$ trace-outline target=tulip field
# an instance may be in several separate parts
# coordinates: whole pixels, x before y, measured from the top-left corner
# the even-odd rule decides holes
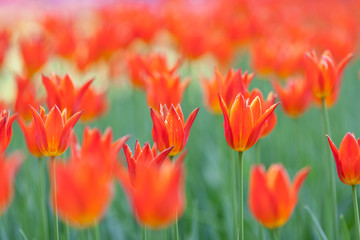
[[[360,40],[360,3],[355,0],[291,0],[237,0],[79,1],[19,1],[0,1],[0,240],[7,240],[123,240],[178,240],[217,239],[256,240],[279,239],[360,240],[360,222],[358,203],[360,176],[360,82],[359,44]]]

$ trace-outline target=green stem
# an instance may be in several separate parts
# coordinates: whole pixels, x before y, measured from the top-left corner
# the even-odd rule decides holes
[[[237,182],[236,175],[236,162],[233,156],[234,155],[230,155],[232,156],[231,167],[230,172],[231,170],[232,194],[232,204],[233,220],[233,224],[234,238],[232,239],[236,239],[237,237],[237,228],[238,224],[237,222],[238,216],[237,218],[236,200],[236,180]]]
[[[142,239],[145,240],[146,240],[147,236],[146,235],[146,226],[143,226],[142,229]]]
[[[263,228],[261,224],[259,223],[258,222],[259,232],[259,239],[262,240],[264,239],[263,234]]]
[[[274,228],[276,229],[272,229],[272,233],[273,237],[274,240],[280,240],[279,228]]]
[[[38,160],[39,172],[40,192],[40,199],[42,220],[43,234],[43,239],[48,239],[48,228],[47,223],[48,225],[47,213],[47,209],[46,205],[47,203],[46,199],[47,199],[46,195],[45,184],[45,174],[44,169],[46,164],[44,160],[40,156]]]
[[[178,218],[176,214],[176,218],[174,230],[174,240],[178,240],[179,239],[179,235],[178,222]]]
[[[259,141],[260,143],[260,139],[257,143],[256,141],[255,148],[255,164],[260,164],[260,145]]]
[[[163,239],[166,240],[168,239],[169,232],[169,228],[168,226],[166,229],[165,228],[163,233],[164,235]]]
[[[57,198],[56,181],[56,167],[55,169],[56,164],[54,163],[55,157],[51,157],[51,163],[53,163],[53,173],[54,195],[55,202],[54,211],[55,209],[54,219],[55,227],[54,225],[55,233],[55,239],[58,240],[59,240],[59,232],[58,223],[58,219],[57,214],[58,216],[57,207]]]
[[[357,201],[356,186],[356,185],[352,185],[352,190],[354,206],[354,213],[356,226],[356,230],[357,240],[360,240],[360,236],[359,219],[358,205]]]
[[[96,240],[100,240],[100,235],[99,224],[97,223],[94,227],[94,239]]]
[[[66,221],[65,228],[65,232],[66,238],[67,240],[70,239],[70,232],[69,225],[68,221]]]
[[[255,164],[260,164],[260,139],[257,143],[256,141],[255,148]],[[260,223],[256,223],[258,224],[259,235],[259,239],[262,240],[263,238],[263,228],[261,224]]]
[[[337,209],[336,190],[334,174],[334,163],[331,158],[330,148],[328,146],[327,148],[327,157],[328,161],[326,165],[328,166],[329,175],[330,179],[331,197],[331,210],[333,217],[333,229],[334,239],[338,239],[337,217]],[[322,110],[324,122],[325,130],[325,134],[329,135],[330,136],[331,135],[329,119],[328,113],[324,97],[322,100]]]
[[[239,159],[238,166],[238,179],[239,187],[238,185],[239,191],[239,195],[238,199],[239,203],[238,209],[239,207],[239,239],[243,240],[244,238],[244,232],[243,213],[243,159],[242,161],[243,152],[238,152],[238,161]]]

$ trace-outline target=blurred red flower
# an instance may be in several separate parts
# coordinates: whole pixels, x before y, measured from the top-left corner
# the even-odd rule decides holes
[[[171,150],[171,147],[158,154],[155,146],[152,150],[147,142],[142,150],[139,142],[136,142],[134,156],[127,145],[124,146],[124,151],[128,164],[128,169],[127,171],[121,166],[118,172],[118,177],[126,192],[134,209],[134,213],[139,223],[145,226],[157,229],[166,227],[173,223],[177,218],[179,219],[183,213],[185,206],[185,200],[183,184],[184,180],[182,162],[185,155],[183,154],[173,163],[166,157]]]
[[[299,171],[295,177],[293,183],[291,184],[289,177],[284,167],[280,164],[272,164],[266,173],[263,165],[257,165],[252,167],[250,175],[249,192],[249,198],[248,200],[250,212],[252,213],[256,220],[266,227],[271,229],[280,227],[285,224],[291,215],[298,201],[298,193],[310,170],[310,168],[306,167]]]

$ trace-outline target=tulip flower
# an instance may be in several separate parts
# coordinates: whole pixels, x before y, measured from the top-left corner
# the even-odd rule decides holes
[[[172,75],[172,76],[165,74],[159,74],[152,77],[148,79],[145,89],[146,89],[146,96],[147,102],[149,106],[159,112],[160,105],[166,105],[170,106],[171,104],[176,105],[180,104],[185,90],[190,83],[190,79],[187,79],[182,82],[180,80],[180,76]]]
[[[0,159],[0,215],[2,215],[6,210],[9,206],[13,197],[14,191],[14,179],[17,172],[23,161],[23,157],[21,153],[20,152],[16,152],[7,157],[5,154],[1,154]]]
[[[194,121],[199,110],[199,108],[195,109],[189,116],[185,124],[183,115],[180,104],[178,104],[175,109],[174,104],[168,109],[166,105],[161,105],[161,110],[158,112],[151,108],[150,112],[153,123],[152,137],[157,146],[160,151],[163,151],[168,148],[174,146],[174,147],[168,155],[172,157],[176,155],[181,152],[184,148],[188,140],[190,129]]]
[[[50,49],[49,44],[45,37],[41,35],[39,36],[34,36],[30,38],[26,39],[24,38],[20,40],[20,50],[24,65],[24,68],[27,76],[30,78],[39,70],[45,65],[49,57],[50,53]]]
[[[156,146],[152,150],[147,142],[141,150],[140,142],[136,142],[134,155],[126,144],[124,147],[124,151],[128,165],[127,171],[121,166],[118,172],[118,178],[128,196],[133,208],[137,220],[144,226],[156,229],[163,228],[173,223],[176,219],[181,217],[185,207],[185,199],[183,185],[184,184],[182,162],[185,156],[183,153],[174,164],[166,157],[172,148],[169,148],[156,155]]]
[[[66,75],[62,78],[56,75],[52,75],[49,77],[42,75],[42,81],[45,87],[47,94],[47,105],[49,109],[56,105],[62,112],[66,108],[70,116],[77,112],[82,110],[79,105],[84,95],[88,90],[93,79],[89,80],[83,84],[80,88],[75,88],[74,84],[69,75]]]
[[[5,58],[5,56],[10,44],[10,35],[8,31],[6,30],[0,30],[0,67],[2,66]]]
[[[327,136],[335,161],[339,178],[344,184],[351,185],[356,185],[360,183],[360,149],[359,142],[360,144],[360,139],[356,140],[354,134],[348,132],[344,137],[341,143],[339,150],[331,140],[329,136]]]
[[[31,106],[37,108],[41,105],[40,104],[41,101],[36,98],[36,93],[35,86],[31,83],[30,79],[21,77],[20,76],[16,76],[17,89],[17,93],[15,103],[15,111],[26,121],[28,121],[32,119],[32,113],[30,107]]]
[[[251,101],[247,101],[241,93],[237,95],[237,96],[231,106],[227,106],[222,96],[219,93],[219,99],[223,114],[224,118],[224,125],[225,135],[228,145],[233,149],[238,152],[243,152],[247,150],[253,146],[258,140],[261,136],[263,132],[266,122],[274,111],[278,104],[274,104],[264,111],[263,108],[266,106],[262,106],[261,101],[259,96],[257,96]]]
[[[87,122],[92,121],[99,117],[105,113],[108,107],[108,102],[106,98],[106,93],[104,92],[100,93],[89,87],[82,97],[78,106],[78,110],[79,109],[84,112],[81,116],[80,120],[84,122]]]
[[[6,110],[5,110],[0,113],[0,154],[1,154],[5,151],[11,140],[12,134],[13,133],[12,129],[12,125],[15,119],[16,119],[16,115],[10,116],[10,112]]]
[[[174,74],[181,64],[181,60],[178,60],[174,66],[170,68],[167,63],[165,56],[161,54],[151,54],[146,56],[135,55],[128,58],[127,66],[132,84],[136,87],[141,88],[145,88],[146,81],[149,76],[153,76],[159,74],[165,74],[171,76]]]
[[[261,91],[258,89],[256,88],[252,90],[249,96],[248,101],[251,102],[257,97],[260,99],[262,108],[262,114],[273,105],[275,104],[275,96],[272,91],[269,93],[267,98],[266,101],[265,101]],[[261,137],[262,138],[266,136],[275,128],[277,120],[275,113],[272,113],[267,120],[262,132]]]
[[[45,109],[40,106],[40,114],[32,107],[33,116],[36,127],[36,142],[39,149],[42,154],[49,157],[53,158],[60,155],[66,151],[70,144],[70,140],[72,131],[76,123],[79,119],[81,115],[81,112],[77,112],[68,119],[66,108],[62,113],[56,105],[50,110],[50,112],[45,116]]]
[[[356,185],[360,183],[360,139],[356,139],[353,133],[347,133],[344,137],[340,145],[339,150],[332,141],[329,136],[327,136],[332,153],[333,153],[337,169],[338,176],[343,183],[352,186],[353,199],[354,203],[354,214],[356,223],[356,227],[357,239],[360,240],[360,232],[358,207],[356,189]]]
[[[284,36],[274,35],[272,32],[271,36],[266,36],[252,44],[251,52],[252,60],[252,64],[255,69],[262,74],[267,75],[271,74],[275,74],[279,77],[284,78],[302,71],[304,65],[303,54],[308,48],[308,43],[304,37],[301,38],[297,37],[295,41],[294,41],[292,36]]]
[[[314,51],[305,53],[305,62],[306,78],[314,96],[318,98],[323,99],[329,96],[338,88],[341,81],[341,76],[344,69],[347,64],[351,58],[353,54],[351,53],[344,57],[342,61],[336,66],[330,51],[325,51],[322,55],[320,59],[318,59],[316,53]]]
[[[71,158],[64,162],[60,161],[53,161],[50,166],[49,173],[51,181],[51,198],[52,206],[57,206],[57,212],[59,217],[72,226],[78,228],[86,228],[97,224],[104,216],[109,206],[114,195],[113,176],[116,164],[118,152],[129,137],[128,135],[114,142],[113,142],[111,129],[106,130],[103,137],[99,130],[86,128],[84,132],[82,146],[80,147],[75,137],[73,139],[71,149]]]
[[[281,103],[282,108],[287,115],[294,118],[298,117],[306,111],[309,107],[311,103],[312,99],[312,95],[307,83],[304,78],[298,77],[293,77],[286,80],[287,83],[284,89],[276,80],[272,81],[272,85],[278,96]]]
[[[30,153],[34,156],[39,158],[43,156],[43,154],[39,149],[37,144],[36,137],[37,128],[34,120],[33,120],[28,124],[26,124],[26,123],[22,117],[19,117],[18,120],[19,125],[22,131],[26,141],[27,147]]]
[[[253,78],[255,74],[249,74],[246,70],[243,74],[241,69],[236,70],[230,69],[225,77],[215,68],[215,78],[211,81],[203,80],[202,85],[205,97],[204,96],[205,102],[209,110],[216,114],[221,114],[221,108],[218,99],[218,92],[222,95],[227,106],[231,106],[235,98],[239,92],[243,93],[247,91],[247,89]]]
[[[272,229],[280,227],[286,223],[290,217],[298,201],[298,193],[310,170],[310,167],[305,167],[296,174],[296,175],[292,184],[284,167],[280,164],[272,164],[266,173],[265,169],[263,165],[256,165],[252,167],[250,175],[249,194],[248,202],[250,211],[257,221],[266,227]]]

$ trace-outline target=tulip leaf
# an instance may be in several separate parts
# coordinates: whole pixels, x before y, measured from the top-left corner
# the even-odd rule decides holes
[[[343,215],[341,215],[340,218],[343,230],[343,236],[342,236],[343,238],[341,239],[345,240],[349,240],[351,239],[350,236],[349,230],[346,222]]]
[[[305,205],[304,208],[306,209],[309,214],[313,222],[314,226],[314,227],[319,238],[319,239],[323,240],[327,240],[327,238],[317,219],[316,217],[309,207],[310,206]]]

